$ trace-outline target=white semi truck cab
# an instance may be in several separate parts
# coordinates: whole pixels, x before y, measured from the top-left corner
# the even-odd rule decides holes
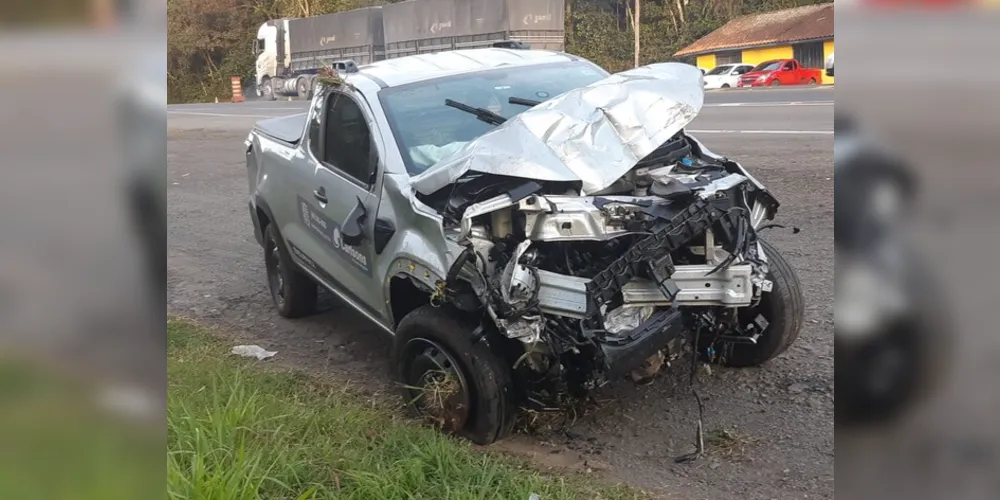
[[[258,31],[255,43],[254,52],[256,56],[255,75],[255,89],[258,97],[263,97],[272,91],[271,79],[279,75],[279,52],[278,48],[279,38],[279,31],[282,35],[280,39],[284,55],[288,53],[287,42],[287,37],[283,36],[287,31],[287,19],[268,21],[261,25]],[[282,60],[282,67],[287,66],[287,60]]]
[[[302,99],[312,99],[313,78],[321,68],[333,66],[348,71],[355,69],[357,63],[364,64],[384,58],[381,7],[371,7],[351,11],[307,18],[286,18],[267,21],[259,27],[255,44],[256,63],[255,70],[255,93],[260,97],[273,100],[278,96],[297,96]]]

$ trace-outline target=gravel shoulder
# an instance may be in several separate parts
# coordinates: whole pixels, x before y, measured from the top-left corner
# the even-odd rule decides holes
[[[517,436],[500,447],[535,457],[539,464],[593,470],[616,480],[665,493],[669,498],[710,499],[834,498],[833,365],[833,136],[760,135],[751,137],[721,134],[700,137],[712,149],[738,160],[771,189],[782,203],[777,222],[802,229],[799,233],[777,228],[765,233],[795,267],[806,290],[806,323],[799,339],[786,354],[759,369],[735,370],[713,368],[712,373],[701,373],[696,387],[705,403],[705,432],[722,437],[703,459],[687,464],[675,464],[674,457],[692,451],[698,407],[687,385],[687,364],[675,365],[649,385],[637,387],[629,382],[613,383],[598,392],[599,405],[585,415],[578,415],[570,429]],[[216,325],[242,343],[256,343],[278,352],[280,361],[378,393],[390,390],[388,363],[389,338],[328,295],[322,297],[323,313],[291,322],[275,314],[267,289],[261,250],[255,241],[247,209],[247,184],[242,149],[246,128],[230,127],[217,130],[170,130],[168,152],[168,306],[170,313]]]

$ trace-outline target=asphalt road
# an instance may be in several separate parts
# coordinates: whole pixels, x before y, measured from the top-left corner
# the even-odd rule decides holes
[[[690,127],[692,131],[703,130],[709,133],[738,130],[744,133],[758,133],[762,131],[773,133],[788,131],[808,135],[832,135],[832,111],[834,103],[834,89],[830,87],[804,87],[797,89],[788,88],[736,89],[707,91],[705,97],[705,106],[697,121]],[[215,103],[172,105],[168,107],[168,125],[174,129],[236,129],[248,130],[259,119],[306,112],[308,102],[295,100],[264,101],[252,100],[242,103]],[[733,121],[734,116],[744,117],[751,113],[754,117],[753,122]],[[742,112],[744,108],[753,109],[753,113]],[[740,108],[740,112],[730,112],[733,108]]]
[[[755,499],[834,498],[833,365],[833,90],[815,88],[708,92],[706,108],[689,128],[712,149],[744,163],[781,201],[777,222],[803,229],[800,233],[777,229],[765,233],[797,270],[806,295],[806,322],[797,342],[785,354],[762,368],[742,370],[717,369],[699,376],[698,390],[705,403],[705,430],[711,433],[727,429],[735,438],[728,446],[711,448],[706,456],[691,464],[676,464],[674,457],[691,451],[698,408],[686,384],[686,365],[661,374],[653,384],[641,387],[624,382],[610,384],[597,394],[603,404],[584,415],[579,415],[570,429],[517,436],[499,447],[527,454],[542,464],[605,470],[607,476],[687,500],[734,498]],[[169,191],[168,305],[172,313],[198,318],[233,333],[233,342],[254,343],[279,352],[275,361],[327,376],[373,392],[392,390],[388,375],[388,339],[360,317],[327,297],[323,314],[290,322],[275,314],[267,288],[261,252],[254,239],[246,205],[247,191],[242,141],[255,119],[304,111],[302,102],[248,102],[239,104],[202,104],[170,107],[168,166]]]

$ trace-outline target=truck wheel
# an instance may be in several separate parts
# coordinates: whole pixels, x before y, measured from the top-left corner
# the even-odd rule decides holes
[[[398,325],[394,341],[393,358],[405,402],[414,415],[428,420],[443,430],[464,437],[482,446],[503,439],[511,432],[517,407],[510,370],[503,357],[494,352],[487,341],[474,338],[475,324],[461,319],[447,308],[425,305],[407,314]]]
[[[296,268],[283,241],[273,223],[267,225],[264,232],[264,242],[265,264],[270,291],[275,304],[280,315],[287,318],[295,318],[311,314],[316,311],[317,297],[317,286],[311,279]]]
[[[272,101],[276,100],[275,92],[273,87],[273,83],[269,78],[265,78],[261,83],[258,89],[258,95],[265,100]]]
[[[758,339],[756,344],[717,342],[712,346],[712,338],[703,338],[699,340],[699,353],[703,360],[733,367],[748,367],[761,365],[783,353],[797,338],[804,322],[804,297],[799,279],[789,264],[771,244],[761,239],[759,240],[767,258],[769,271],[767,277],[773,284],[771,292],[764,292],[757,306],[743,309],[739,313],[739,321],[744,324],[752,322],[761,314],[769,323]],[[710,347],[714,347],[715,357],[710,357],[708,353]]]
[[[807,83],[810,85],[815,85],[817,84],[817,80],[814,78],[810,78],[809,82]]]
[[[780,85],[780,81],[776,79],[770,83],[770,86],[775,87]]]
[[[311,80],[305,77],[301,77],[297,79],[296,84],[297,95],[299,99],[304,100],[311,100]]]

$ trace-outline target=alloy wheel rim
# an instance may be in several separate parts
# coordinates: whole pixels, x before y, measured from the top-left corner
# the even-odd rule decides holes
[[[268,268],[270,285],[276,302],[280,305],[284,304],[285,298],[285,291],[283,275],[283,270],[281,262],[279,249],[276,241],[271,238],[268,253],[268,259],[269,263]]]
[[[469,418],[471,410],[471,394],[468,383],[456,359],[442,346],[432,340],[424,338],[417,338],[409,340],[404,347],[403,385],[407,395],[407,401],[419,415],[433,424],[449,432],[458,432],[464,427]]]

